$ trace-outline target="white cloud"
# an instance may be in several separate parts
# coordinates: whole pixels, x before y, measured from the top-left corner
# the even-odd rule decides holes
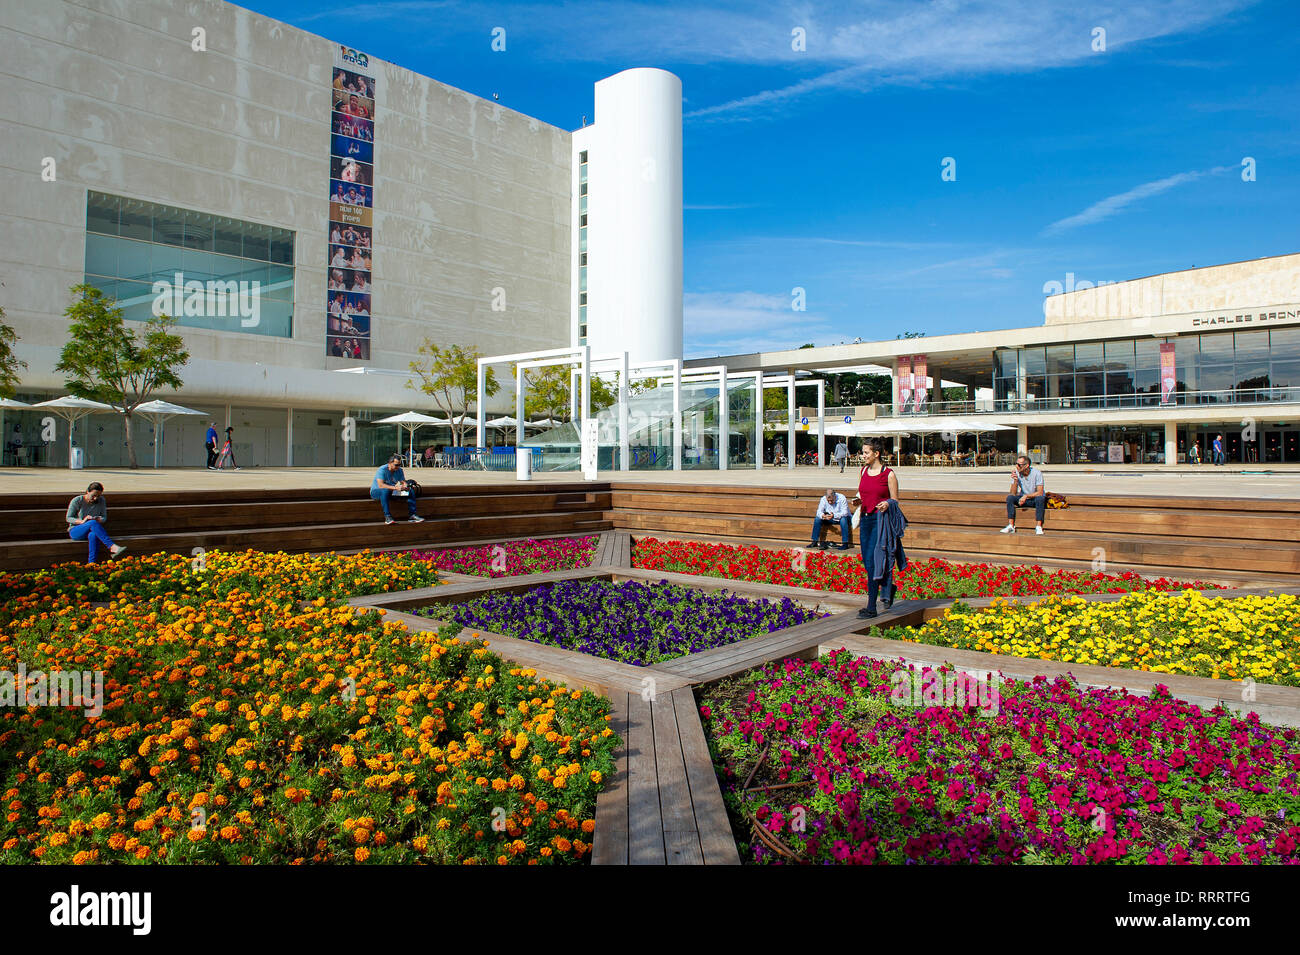
[[[1042,232],[1043,236],[1054,235],[1081,226],[1093,224],[1114,216],[1132,204],[1210,175],[1220,174],[1234,167],[1219,166],[1206,170],[1197,170],[1179,173],[1157,180],[1142,184],[1094,203],[1080,212],[1049,224]]]

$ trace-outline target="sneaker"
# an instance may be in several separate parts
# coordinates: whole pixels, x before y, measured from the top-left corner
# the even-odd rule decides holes
[[[829,546],[827,542],[821,542],[816,545],[819,549],[824,551],[829,549]]]
[[[893,602],[893,598],[887,599],[882,599],[881,604],[882,609],[887,610],[891,609]]]
[[[1035,534],[1040,536],[1044,534],[1044,530],[1041,526],[1037,526],[1035,530]]]
[[[839,550],[843,551],[851,549],[852,545],[850,544],[842,544],[837,546]]]
[[[868,608],[863,608],[858,611],[857,616],[860,619],[867,619],[877,617],[877,612]]]
[[[110,548],[110,554],[114,557],[118,556],[127,549],[126,545],[116,544]]]
[[[421,523],[425,519],[417,515],[410,517],[409,522],[412,523]]]
[[[390,525],[394,523],[394,519],[390,517],[386,517],[385,519],[385,523],[386,525]]]
[[[207,468],[208,470],[212,470],[214,471],[218,469],[212,466],[208,466]]]
[[[1014,525],[1008,525],[1002,529],[1001,529],[1000,533],[1007,534],[1013,534],[1017,531]]]

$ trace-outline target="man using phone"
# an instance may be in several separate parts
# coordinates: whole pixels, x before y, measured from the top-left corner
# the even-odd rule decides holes
[[[1011,474],[1012,480],[1010,491],[1006,498],[1006,504],[1008,523],[1000,532],[1006,534],[1016,533],[1015,520],[1016,508],[1035,507],[1036,521],[1035,535],[1043,535],[1043,522],[1047,499],[1042,472],[1033,466],[1027,456],[1019,455]]]
[[[394,523],[390,513],[390,501],[394,494],[407,492],[408,487],[401,464],[401,457],[394,453],[385,465],[380,467],[375,474],[370,491],[370,496],[381,503],[386,525]],[[418,523],[424,520],[417,514],[416,494],[406,494],[410,523]]]

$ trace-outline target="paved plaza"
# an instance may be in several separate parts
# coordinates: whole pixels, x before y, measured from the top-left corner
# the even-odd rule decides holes
[[[0,472],[0,495],[66,490],[70,495],[95,480],[105,484],[106,494],[130,491],[192,491],[198,496],[208,489],[290,489],[296,487],[324,488],[354,485],[365,494],[375,468],[255,468],[232,472],[212,472],[201,469],[92,469],[76,470],[7,468]],[[1300,466],[1254,465],[1166,469],[1116,466],[1112,469],[1067,465],[1043,467],[1048,489],[1064,494],[1097,494],[1208,497],[1279,500],[1300,499]],[[798,467],[792,470],[767,466],[762,469],[600,472],[599,481],[817,488],[853,486],[856,481],[857,469]],[[952,490],[1004,493],[1009,484],[1009,468],[931,468],[905,467],[897,469],[903,499],[909,490]],[[514,472],[419,468],[406,472],[425,486],[515,483]],[[536,472],[534,482],[581,482],[580,472]]]

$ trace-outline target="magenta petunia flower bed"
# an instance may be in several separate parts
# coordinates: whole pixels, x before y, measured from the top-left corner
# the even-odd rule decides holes
[[[1300,732],[1174,700],[1163,686],[1146,699],[1119,691],[1085,690],[1068,680],[1002,681],[994,694],[920,693],[922,679],[952,688],[952,671],[904,672],[906,664],[857,658],[841,649],[817,661],[785,660],[705,690],[701,708],[728,804],[751,861],[766,863],[1052,863],[1245,864],[1300,863]]]
[[[497,544],[429,550],[415,550],[404,552],[407,556],[428,561],[440,570],[484,577],[502,577],[574,569],[588,566],[594,556],[597,538],[593,536],[571,538],[513,540]]]

